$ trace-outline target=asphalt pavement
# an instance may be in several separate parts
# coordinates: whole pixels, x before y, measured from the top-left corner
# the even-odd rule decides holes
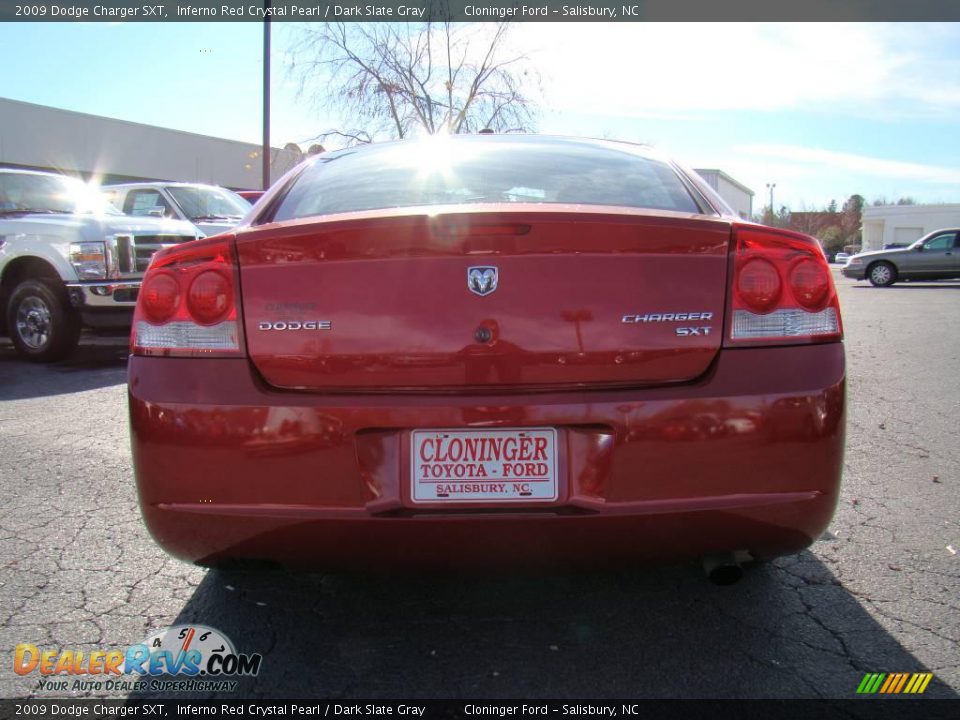
[[[925,697],[956,698],[960,682],[960,283],[904,283],[882,290],[837,275],[847,336],[849,423],[842,497],[829,534],[799,555],[748,569],[742,582],[729,587],[712,586],[695,564],[596,573],[392,578],[196,568],[168,557],[154,544],[141,522],[132,479],[126,412],[124,339],[93,339],[70,361],[45,367],[19,361],[5,339],[0,344],[0,697],[44,696],[36,673],[20,676],[13,671],[14,648],[21,643],[73,651],[124,648],[167,626],[194,623],[219,628],[245,653],[263,653],[261,672],[222,697],[594,698],[677,697],[850,698],[867,672],[932,672]]]

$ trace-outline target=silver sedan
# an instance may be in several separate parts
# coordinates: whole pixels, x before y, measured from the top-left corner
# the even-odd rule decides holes
[[[863,253],[852,256],[842,270],[844,276],[858,280],[868,279],[874,286],[882,287],[889,286],[900,280],[927,280],[960,278],[960,228],[939,229],[921,238],[908,247]]]

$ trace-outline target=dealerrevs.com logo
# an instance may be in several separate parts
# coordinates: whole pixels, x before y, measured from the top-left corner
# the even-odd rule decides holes
[[[233,691],[237,685],[237,677],[258,675],[263,655],[238,653],[228,637],[216,629],[200,625],[183,625],[169,628],[153,634],[143,642],[123,649],[59,650],[46,649],[27,643],[16,645],[13,670],[20,676],[39,674],[37,689],[43,691],[114,691],[125,692],[141,690],[178,692],[191,691]]]
[[[933,677],[932,673],[866,673],[855,693],[862,695],[879,694],[883,695],[896,694],[906,694],[911,695],[924,693]]]

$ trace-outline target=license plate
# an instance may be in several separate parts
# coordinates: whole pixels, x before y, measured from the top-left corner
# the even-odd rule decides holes
[[[554,501],[558,499],[557,471],[557,434],[554,428],[526,428],[502,430],[413,430],[411,453],[412,500],[416,503],[517,503]]]

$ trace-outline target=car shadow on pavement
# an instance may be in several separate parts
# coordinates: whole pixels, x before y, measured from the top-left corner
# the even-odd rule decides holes
[[[0,339],[0,400],[15,400],[79,392],[125,383],[128,352],[128,340],[124,337],[96,337],[83,342],[70,357],[60,362],[46,364],[34,363],[21,358],[7,338]]]
[[[282,571],[209,571],[174,624],[202,623],[226,633],[240,653],[262,653],[263,661],[258,677],[241,679],[235,691],[217,697],[522,698],[821,697],[852,698],[867,672],[920,672],[926,669],[874,620],[816,556],[810,551],[772,563],[748,567],[742,582],[728,587],[712,586],[695,565],[647,568],[631,571],[491,577],[365,577],[289,573]],[[956,698],[954,691],[934,679],[923,697]]]

